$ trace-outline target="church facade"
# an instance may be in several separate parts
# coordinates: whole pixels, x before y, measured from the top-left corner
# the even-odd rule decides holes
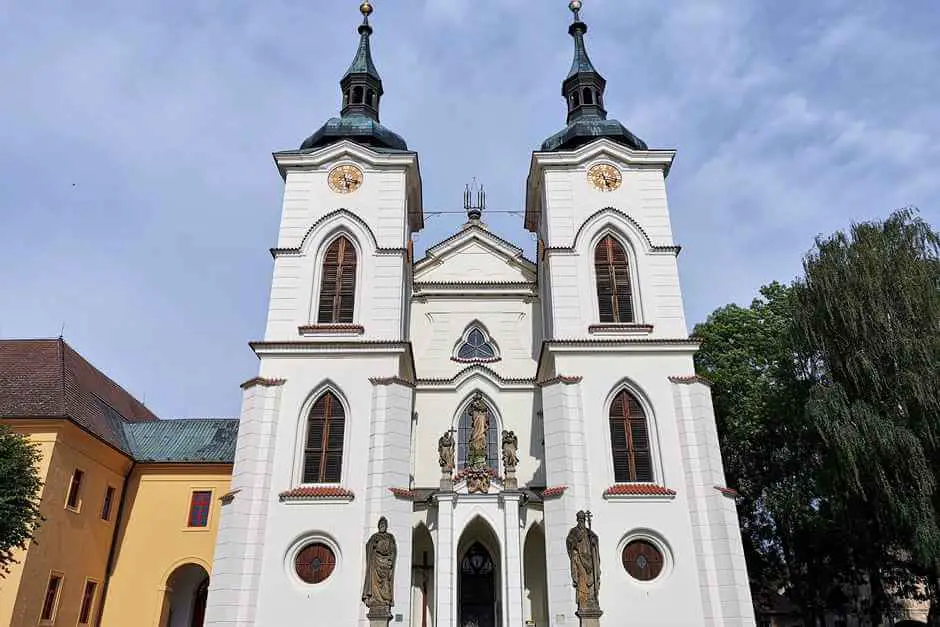
[[[579,1],[572,1],[575,60],[563,84],[568,123],[531,155],[524,224],[539,239],[535,259],[486,228],[483,194],[466,196],[467,221],[458,231],[414,260],[411,237],[424,227],[419,156],[378,120],[384,89],[371,55],[371,5],[363,2],[359,49],[342,83],[342,111],[296,149],[274,154],[285,185],[267,324],[263,338],[251,345],[260,360],[259,376],[245,384],[230,493],[223,499],[205,620],[210,627],[389,625],[502,627],[583,625],[708,626],[755,625],[734,500],[725,485],[708,382],[694,376],[695,341],[688,336],[665,190],[674,151],[652,149],[605,112],[603,79],[588,57]]]

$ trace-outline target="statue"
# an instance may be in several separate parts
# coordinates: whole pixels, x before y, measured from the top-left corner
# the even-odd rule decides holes
[[[471,467],[481,464],[486,465],[488,449],[489,414],[488,409],[480,394],[477,394],[469,406],[470,418],[470,434],[468,438],[468,446],[467,465]]]
[[[388,523],[384,516],[379,519],[378,526],[378,532],[372,535],[366,544],[366,569],[362,595],[362,600],[365,605],[370,608],[370,618],[374,614],[378,617],[382,614],[390,614],[390,609],[394,604],[394,572],[397,555],[397,546],[394,536],[387,531]]]
[[[517,453],[518,443],[518,439],[513,431],[504,430],[502,436],[502,459],[507,473],[515,471],[515,468],[518,463],[518,457]]]
[[[598,543],[598,537],[591,529],[586,526],[586,521],[591,513],[580,510],[577,514],[577,525],[571,529],[567,537],[566,544],[569,557],[572,580],[576,591],[578,611],[578,616],[582,618],[590,617],[595,618],[601,615],[598,598],[601,570]]]
[[[439,464],[443,473],[449,473],[454,470],[455,462],[455,442],[452,429],[445,432],[439,439]]]

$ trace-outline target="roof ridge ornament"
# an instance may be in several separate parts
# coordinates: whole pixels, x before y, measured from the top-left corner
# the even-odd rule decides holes
[[[464,195],[464,208],[467,213],[470,224],[480,225],[482,214],[485,209],[486,201],[486,194],[483,185],[479,184],[474,176],[471,183],[466,185]]]

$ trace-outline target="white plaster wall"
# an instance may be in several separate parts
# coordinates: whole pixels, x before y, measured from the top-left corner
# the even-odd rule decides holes
[[[532,281],[533,277],[519,266],[509,263],[503,258],[494,254],[492,249],[478,242],[472,241],[460,247],[423,271],[416,280],[426,282],[445,281],[470,282],[511,282]]]
[[[537,356],[541,341],[539,330],[534,328],[534,317],[538,304],[519,296],[512,297],[434,298],[412,302],[411,336],[418,378],[451,378],[470,364],[452,360],[455,347],[459,344],[466,329],[473,321],[482,323],[498,347],[500,360],[486,365],[504,378],[530,378],[534,376]]]
[[[399,460],[370,465],[370,460],[388,460],[388,450],[376,440],[374,424],[384,422],[381,437],[391,444],[393,440],[409,441],[399,424],[403,415],[410,420],[407,393],[382,391],[383,401],[377,404],[375,388],[368,377],[389,377],[398,373],[398,356],[380,354],[358,355],[267,357],[262,362],[262,376],[286,379],[281,392],[278,433],[272,449],[271,486],[267,502],[267,525],[262,544],[260,585],[256,627],[272,627],[294,623],[299,617],[324,616],[324,625],[353,625],[364,621],[365,611],[361,598],[366,530],[374,529],[378,511],[387,511],[390,532],[395,535],[400,553],[396,577],[396,597],[407,616],[409,607],[411,522],[389,492],[386,498],[368,489],[377,482],[375,475],[391,468],[390,481],[403,480]],[[296,503],[279,503],[278,493],[298,486],[303,425],[307,410],[326,384],[332,387],[346,404],[345,451],[340,485],[356,493],[351,503],[305,501]],[[293,566],[286,561],[288,551],[297,541],[314,534],[329,539],[338,549],[338,564],[335,573],[323,584],[312,586],[300,582],[293,574]],[[393,612],[403,612],[397,605]]]

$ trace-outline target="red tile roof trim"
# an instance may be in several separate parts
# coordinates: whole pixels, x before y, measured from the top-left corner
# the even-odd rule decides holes
[[[501,357],[497,357],[485,359],[465,359],[457,357],[451,357],[451,361],[458,363],[464,364],[485,363],[493,363],[501,361]]]
[[[541,387],[553,385],[557,383],[562,383],[568,385],[580,383],[584,377],[578,376],[570,376],[561,375],[542,381],[541,381],[536,384]]]
[[[722,493],[725,496],[731,498],[736,498],[740,496],[740,494],[738,491],[728,487],[722,486],[715,486],[715,489]]]
[[[653,325],[649,324],[637,324],[630,323],[626,324],[595,324],[589,325],[588,329],[589,333],[651,333],[654,329]]]
[[[553,486],[555,487],[546,488],[542,493],[542,498],[545,499],[556,498],[561,497],[568,488],[567,486]]]
[[[270,387],[275,387],[283,385],[286,381],[286,379],[271,379],[259,377],[256,377],[241,384],[240,388],[244,390],[255,386]]]
[[[305,325],[298,327],[298,332],[302,335],[327,334],[353,334],[360,335],[364,334],[364,328],[362,325],[350,324],[317,324],[313,325]]]
[[[306,487],[300,487],[279,493],[279,500],[282,502],[288,501],[325,500],[335,500],[350,501],[354,499],[354,493],[344,488],[336,486],[310,486]]]
[[[401,488],[395,488],[393,487],[388,490],[396,497],[405,500],[414,500],[415,496],[415,491]]]
[[[681,384],[689,384],[700,383],[709,387],[712,387],[712,382],[707,378],[696,375],[691,375],[687,376],[670,376],[669,379],[672,383]]]
[[[397,376],[391,377],[373,377],[368,380],[374,385],[391,385],[396,384],[408,387],[415,387],[415,384]]]
[[[642,483],[622,483],[613,485],[606,489],[603,496],[606,498],[613,496],[648,496],[673,497],[677,494],[675,491],[656,484]]]

